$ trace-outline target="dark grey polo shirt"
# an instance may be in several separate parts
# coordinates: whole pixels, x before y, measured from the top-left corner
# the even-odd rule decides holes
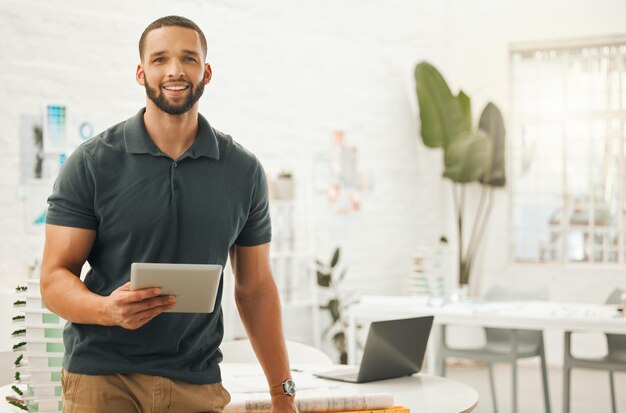
[[[266,181],[262,167],[257,158],[226,135],[212,128],[200,114],[196,141],[179,159],[173,160],[159,150],[148,135],[144,125],[142,109],[137,115],[109,129],[78,147],[65,163],[55,183],[53,193],[48,200],[49,206],[46,223],[97,230],[96,239],[88,259],[91,269],[85,279],[85,285],[94,293],[106,296],[129,280],[131,262],[218,264],[225,265],[231,245],[252,246],[270,242],[271,234]],[[164,313],[135,331],[114,327],[68,323],[64,333],[65,352],[64,367],[67,371],[86,374],[137,373],[163,376],[195,383],[213,383],[221,380],[218,364],[222,359],[218,347],[223,335],[222,308],[217,304],[212,314],[186,314]],[[222,289],[220,285],[217,302],[221,300]]]

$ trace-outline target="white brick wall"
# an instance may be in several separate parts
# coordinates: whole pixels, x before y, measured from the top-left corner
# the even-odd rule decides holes
[[[0,6],[2,49],[3,98],[0,107],[2,119],[2,165],[0,233],[0,281],[24,278],[29,264],[41,253],[42,236],[25,234],[22,221],[22,204],[18,197],[19,116],[23,113],[37,113],[45,99],[66,101],[71,115],[91,121],[99,131],[132,115],[143,103],[143,90],[133,82],[137,58],[136,44],[142,29],[151,21],[165,14],[180,14],[192,18],[206,31],[214,77],[201,102],[201,110],[215,127],[231,134],[260,157],[270,173],[286,167],[294,169],[297,177],[307,177],[313,155],[329,146],[332,130],[345,128],[349,143],[359,145],[361,167],[374,175],[378,188],[368,196],[364,210],[344,242],[354,275],[381,280],[371,288],[393,291],[408,270],[408,257],[420,239],[419,222],[433,221],[427,217],[437,210],[420,203],[419,181],[428,182],[426,164],[414,161],[433,155],[419,152],[412,92],[412,64],[427,55],[442,62],[443,7],[436,3],[421,5],[407,0],[384,4],[375,1],[309,2],[272,1],[260,3],[252,1],[220,2],[185,1],[181,2],[156,1],[91,3],[73,1],[55,5],[38,1],[3,1]],[[326,253],[333,245],[323,245],[321,253]]]
[[[437,237],[440,214],[437,202],[439,195],[440,154],[423,149],[418,141],[412,74],[414,62],[427,58],[444,65],[444,6],[443,2],[332,0],[295,2],[286,0],[256,1],[152,1],[86,3],[74,0],[61,3],[2,0],[0,4],[0,89],[1,151],[0,208],[0,285],[12,286],[27,276],[29,265],[41,255],[43,234],[27,234],[23,222],[23,200],[19,198],[19,115],[37,113],[47,99],[67,102],[71,117],[92,122],[97,132],[132,115],[144,104],[144,91],[134,82],[138,38],[147,23],[166,14],[180,14],[193,19],[205,30],[214,77],[201,102],[201,111],[215,127],[229,133],[260,157],[269,173],[291,167],[300,183],[307,183],[314,154],[329,148],[333,129],[345,129],[348,143],[358,145],[361,169],[372,173],[377,187],[366,196],[363,211],[349,224],[349,231],[330,230],[329,225],[316,226],[317,254],[324,258],[335,244],[343,245],[353,287],[362,292],[402,292],[415,246]],[[316,223],[329,223],[323,197],[317,196],[313,203]]]

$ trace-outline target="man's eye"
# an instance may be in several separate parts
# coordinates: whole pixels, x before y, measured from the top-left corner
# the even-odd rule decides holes
[[[185,61],[190,62],[196,62],[196,59],[192,57],[187,57],[186,56]]]
[[[163,62],[164,60],[164,58],[162,57],[158,57],[154,59],[153,62],[158,63]]]

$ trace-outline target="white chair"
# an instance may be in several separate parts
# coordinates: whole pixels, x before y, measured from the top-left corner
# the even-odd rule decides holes
[[[484,362],[488,368],[494,413],[498,411],[497,404],[492,363],[510,363],[512,370],[512,413],[517,412],[517,360],[521,358],[540,357],[541,370],[544,394],[545,413],[551,413],[543,336],[542,331],[492,328],[485,328],[486,344],[479,348],[450,348],[446,342],[446,326],[441,326],[438,368],[442,376],[445,376],[445,359],[449,357],[477,360]],[[515,290],[496,285],[486,294],[485,299],[495,301],[530,300],[548,300],[548,289],[524,290]]]
[[[16,358],[18,357],[19,353],[15,353],[11,351],[0,351],[0,386],[3,386],[9,384],[14,381],[14,374],[13,365]]]
[[[571,331],[566,331],[564,339],[563,386],[563,399],[564,413],[569,413],[570,409],[570,394],[571,372],[571,368],[578,368],[608,370],[609,374],[611,397],[612,412],[616,413],[616,404],[614,380],[614,372],[619,371],[626,372],[626,335],[618,334],[606,334],[608,352],[606,356],[599,358],[578,358],[573,356],[571,352]],[[622,302],[620,298],[622,291],[616,288],[609,296],[605,303],[610,304],[618,304]]]
[[[286,344],[290,362],[294,363],[322,365],[330,365],[334,364],[331,358],[326,354],[317,348],[298,342],[286,340]],[[258,360],[248,339],[223,341],[220,346],[220,350],[223,354],[223,358],[222,362],[229,363],[256,363]]]

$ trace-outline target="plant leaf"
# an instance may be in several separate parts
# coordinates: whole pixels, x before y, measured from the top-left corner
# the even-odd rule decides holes
[[[444,149],[444,157],[445,167],[444,176],[456,183],[466,183],[479,180],[483,175],[486,167],[490,149],[487,135],[481,131],[473,133],[464,133],[456,140]]]
[[[506,185],[505,158],[505,129],[503,117],[497,106],[490,101],[486,106],[481,115],[479,122],[479,129],[483,131],[487,134],[491,148],[491,157],[484,175],[481,179],[481,183],[495,187],[502,187]]]
[[[330,312],[333,322],[337,322],[340,318],[341,316],[340,312],[339,305],[340,304],[338,299],[331,299],[328,304]]]
[[[347,273],[347,268],[344,268],[338,277],[336,283],[338,284],[342,282],[342,281],[345,277]]]
[[[336,266],[339,260],[340,256],[340,249],[341,248],[337,247],[334,252],[330,262],[330,267],[333,268]]]
[[[342,351],[340,355],[340,364],[345,365],[349,364],[348,363],[348,355],[346,351]]]
[[[471,132],[472,128],[472,121],[471,100],[469,96],[462,90],[461,90],[457,96],[457,100],[460,108],[462,117],[461,122],[461,132]]]
[[[335,346],[340,352],[344,352],[346,349],[346,340],[345,335],[343,331],[342,331],[335,334],[332,339]]]
[[[331,279],[331,275],[323,272],[317,271],[317,284],[321,287],[326,287],[326,288],[330,286]]]
[[[466,103],[464,98],[456,98],[451,92],[445,80],[435,67],[425,61],[416,65],[414,74],[416,85],[416,90],[420,113],[421,129],[421,136],[425,145],[432,148],[439,147],[445,147],[455,140],[463,129],[464,124],[462,111],[459,101]]]

